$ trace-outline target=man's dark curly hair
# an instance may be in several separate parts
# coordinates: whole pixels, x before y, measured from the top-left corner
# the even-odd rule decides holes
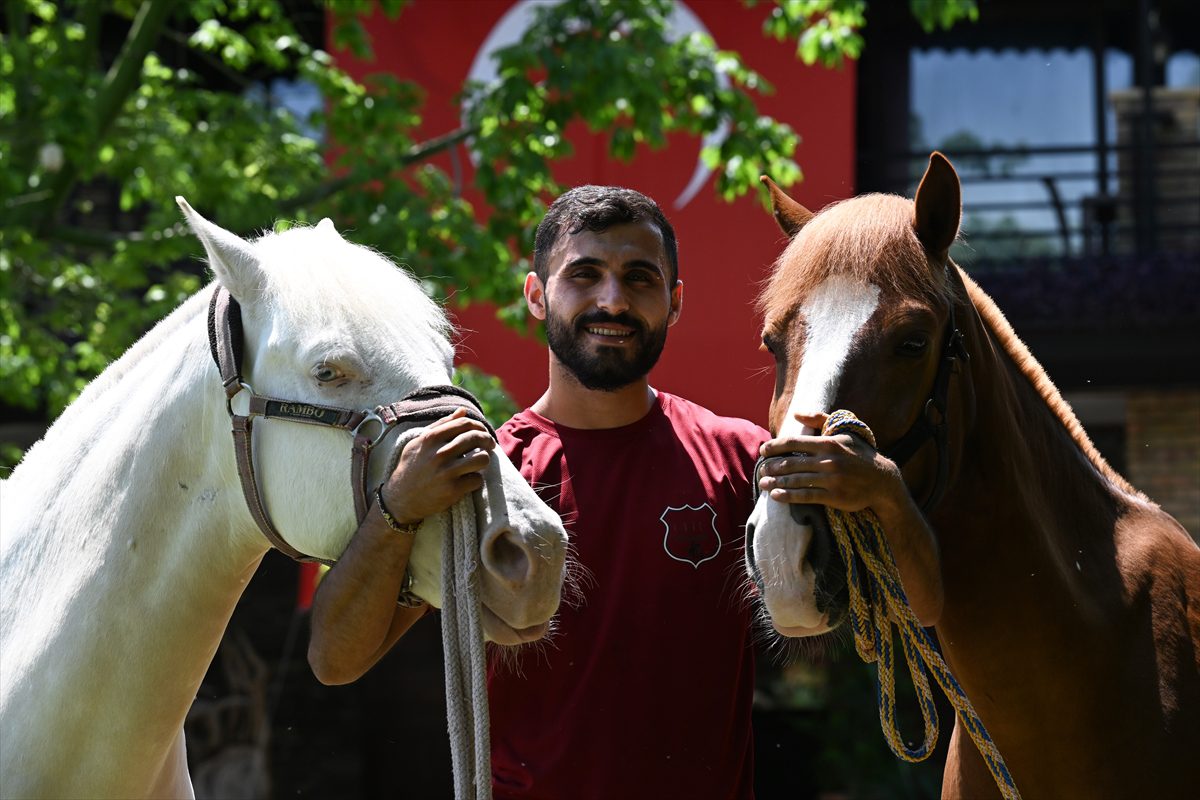
[[[615,225],[648,221],[658,227],[662,237],[669,267],[669,286],[673,287],[678,279],[678,263],[677,244],[674,230],[655,201],[639,192],[621,187],[586,185],[566,191],[552,203],[537,229],[534,250],[534,270],[544,284],[548,279],[548,264],[550,253],[565,229],[570,236],[586,229],[595,232],[602,232]]]

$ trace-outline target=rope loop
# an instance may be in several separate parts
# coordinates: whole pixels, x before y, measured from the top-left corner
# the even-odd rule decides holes
[[[903,761],[916,762],[928,758],[938,740],[938,718],[929,679],[929,670],[954,707],[959,718],[985,760],[1004,800],[1020,800],[1020,795],[1004,761],[977,713],[908,603],[892,553],[877,516],[869,509],[852,514],[826,507],[826,515],[847,571],[847,583],[850,595],[849,612],[856,650],[864,662],[877,665],[877,695],[882,729],[891,751]],[[924,722],[924,739],[920,747],[910,748],[897,730],[895,712],[893,625],[899,628],[903,650]],[[828,417],[821,435],[855,434],[876,448],[874,433],[850,411],[837,410]]]

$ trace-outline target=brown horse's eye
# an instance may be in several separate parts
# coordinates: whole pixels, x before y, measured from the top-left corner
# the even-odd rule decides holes
[[[762,340],[761,349],[763,349],[775,356],[775,351],[770,341],[765,337]]]
[[[923,335],[917,335],[905,339],[896,349],[896,353],[902,356],[915,358],[922,355],[928,347],[929,341],[928,337]]]

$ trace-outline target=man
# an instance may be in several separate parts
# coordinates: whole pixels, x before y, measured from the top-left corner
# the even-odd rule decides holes
[[[529,310],[544,322],[549,346],[549,385],[542,397],[499,429],[499,443],[523,475],[564,518],[584,576],[582,602],[562,606],[551,640],[492,668],[489,676],[495,797],[505,798],[753,798],[751,711],[753,688],[753,607],[743,568],[744,525],[753,505],[753,466],[760,452],[791,452],[803,442],[777,440],[763,446],[770,434],[745,420],[720,417],[693,403],[650,387],[647,376],[665,346],[667,331],[680,317],[683,290],[673,229],[652,199],[622,188],[585,186],[569,191],[552,204],[536,235],[533,271],[523,289]],[[390,609],[400,578],[378,580],[362,575],[354,585],[385,593],[368,620],[325,585],[316,597],[310,660],[351,681],[372,664],[412,622],[414,612]],[[843,471],[854,473],[858,508],[884,493],[904,492],[898,471],[878,469],[871,451],[849,457]],[[761,486],[779,500],[813,499],[785,474],[793,468],[782,462],[769,468]],[[317,628],[340,626],[355,656],[331,650],[332,633]],[[370,548],[353,546],[329,575],[340,571],[347,557],[370,561]],[[323,603],[339,610],[318,619]],[[371,569],[356,562],[347,574]]]
[[[674,232],[652,199],[625,189],[584,186],[564,194],[550,208],[535,238],[534,272],[526,277],[525,295],[531,314],[544,321],[550,352],[549,386],[543,397],[500,429],[500,444],[528,480],[563,517],[587,577],[582,604],[562,607],[555,636],[544,648],[523,653],[517,668],[494,668],[490,676],[495,792],[496,798],[750,797],[752,792],[753,613],[741,567],[744,524],[753,504],[752,471],[765,431],[746,421],[722,418],[690,402],[649,387],[648,377],[683,306]]]

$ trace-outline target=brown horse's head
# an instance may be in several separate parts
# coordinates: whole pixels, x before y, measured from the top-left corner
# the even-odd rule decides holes
[[[916,453],[903,470],[910,485],[928,495],[939,480],[937,447],[908,447],[906,434],[935,411],[927,408],[949,340],[952,313],[962,289],[947,254],[957,235],[961,210],[959,179],[952,166],[939,152],[933,154],[914,201],[891,195],[868,195],[837,203],[813,215],[769,181],[776,219],[791,239],[761,297],[764,345],[775,356],[776,380],[770,411],[770,429],[777,435],[812,434],[795,416],[848,408],[874,431],[882,453],[896,446]],[[747,527],[747,562],[777,631],[792,636],[819,634],[839,624],[846,611],[845,569],[829,534],[821,507],[783,504],[760,495]]]

